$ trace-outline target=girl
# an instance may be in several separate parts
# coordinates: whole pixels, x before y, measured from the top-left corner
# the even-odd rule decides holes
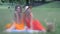
[[[27,10],[24,12],[25,16],[24,15],[25,19],[24,19],[26,23],[26,26],[29,28],[27,29],[35,30],[42,31],[46,32],[46,29],[42,26],[41,22],[38,21],[40,20],[34,19],[33,20],[33,15],[31,11],[31,6],[27,6],[29,7],[25,9]]]
[[[16,5],[18,6],[15,6],[15,11],[14,16],[14,20],[13,24],[7,27],[7,31],[18,30],[24,30],[24,23],[23,16],[22,9],[20,5]]]

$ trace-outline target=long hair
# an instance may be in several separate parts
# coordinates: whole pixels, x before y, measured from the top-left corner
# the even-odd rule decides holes
[[[17,8],[20,7],[20,12],[22,12],[22,7],[20,5],[16,5],[15,7],[15,11],[17,11]]]
[[[31,15],[31,10],[30,6],[25,10],[24,15],[25,13],[25,18],[28,18],[30,21]]]
[[[20,5],[16,5],[15,7],[15,11],[17,11],[17,8],[20,7],[20,12],[18,14],[17,12],[19,20],[20,23],[20,19],[21,20],[23,15],[22,14],[22,7]],[[13,15],[15,16],[14,20],[17,21],[17,17],[16,13]]]
[[[29,7],[25,10],[25,14],[29,16],[29,15],[31,12],[30,8]]]

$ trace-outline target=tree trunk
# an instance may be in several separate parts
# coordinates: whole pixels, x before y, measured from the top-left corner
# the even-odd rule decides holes
[[[26,0],[26,5],[29,5],[29,0]]]
[[[42,0],[43,4],[45,1],[46,0]]]

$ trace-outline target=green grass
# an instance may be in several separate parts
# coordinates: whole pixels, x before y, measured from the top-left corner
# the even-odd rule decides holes
[[[56,18],[56,22],[55,20],[56,24],[56,32],[48,32],[45,34],[59,34],[60,32],[60,2],[59,1],[55,1],[57,2],[54,2],[46,4],[36,7],[32,8],[32,11],[35,19],[37,19],[46,27],[44,20],[44,18],[48,18],[48,20],[51,20]],[[7,6],[2,7],[4,6],[0,6],[0,34],[15,34],[15,33],[4,33],[3,30],[5,30],[5,25],[8,23],[12,23],[12,21],[14,10],[13,8],[9,9],[8,10]],[[20,34],[21,33],[17,33],[16,34]],[[40,33],[39,32],[39,34],[40,34]]]

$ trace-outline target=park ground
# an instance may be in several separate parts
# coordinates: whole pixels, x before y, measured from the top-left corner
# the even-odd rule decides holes
[[[32,10],[33,14],[35,19],[37,19],[46,27],[44,20],[46,17],[48,20],[52,20],[56,19],[55,23],[56,25],[55,29],[56,28],[55,30],[57,31],[53,32],[48,32],[45,34],[60,34],[60,1],[55,1],[53,2],[47,3],[39,6],[33,7]],[[0,6],[0,34],[21,34],[19,33],[6,33],[2,31],[5,30],[5,25],[8,23],[12,23],[13,19],[11,18],[13,18],[14,8],[12,8],[8,9],[8,6]],[[39,34],[40,34],[40,33],[39,32]]]

